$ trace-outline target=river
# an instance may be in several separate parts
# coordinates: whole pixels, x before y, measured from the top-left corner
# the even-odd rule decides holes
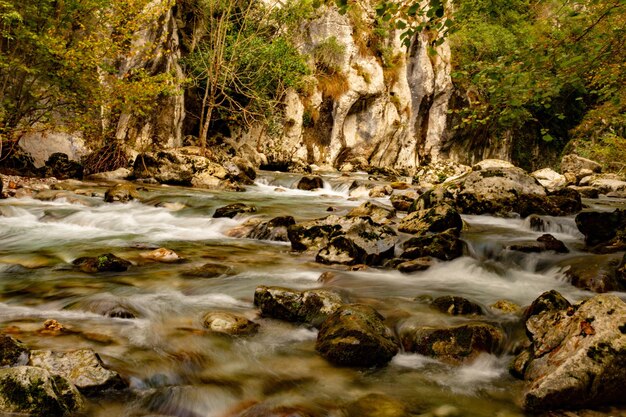
[[[304,191],[292,189],[299,176],[262,171],[255,184],[242,193],[210,191],[181,187],[149,186],[141,191],[142,202],[105,204],[101,197],[106,185],[86,183],[80,186],[81,194],[44,201],[30,198],[0,200],[0,326],[32,348],[63,351],[87,346],[98,352],[106,364],[129,380],[130,391],[89,400],[85,415],[91,417],[128,416],[227,417],[255,404],[294,407],[314,415],[342,416],[344,406],[366,395],[379,392],[401,402],[414,416],[524,416],[518,404],[522,383],[508,374],[511,354],[483,355],[469,365],[455,366],[414,354],[399,353],[388,366],[380,369],[353,369],[333,367],[315,352],[315,328],[259,317],[252,301],[257,285],[277,285],[300,289],[332,287],[345,292],[351,300],[370,304],[386,316],[391,327],[409,319],[427,323],[450,323],[468,320],[435,313],[425,300],[442,295],[459,295],[481,304],[487,315],[484,320],[501,325],[512,336],[519,328],[517,315],[497,313],[487,307],[504,298],[524,307],[546,290],[556,289],[572,302],[591,295],[566,283],[561,265],[566,258],[585,256],[582,237],[571,218],[545,218],[547,230],[570,247],[570,254],[523,254],[505,249],[510,243],[534,240],[545,232],[533,231],[528,220],[465,215],[462,239],[467,243],[466,256],[437,264],[426,271],[408,274],[376,268],[354,271],[314,263],[314,254],[293,253],[288,243],[229,238],[226,233],[251,218],[212,219],[214,209],[230,203],[241,202],[257,206],[256,217],[294,216],[299,221],[327,216],[329,207],[340,216],[368,199],[364,196],[349,198],[348,185],[355,177],[327,176],[324,190]],[[203,315],[216,309],[240,313],[261,324],[258,335],[236,338],[208,333],[202,326]],[[71,267],[71,260],[81,256],[94,256],[111,252],[135,264],[125,273],[86,274]],[[139,254],[158,247],[168,247],[184,258],[184,262],[169,264],[146,261]],[[105,317],[99,313],[112,306],[122,306],[135,314],[133,319]],[[208,263],[220,266],[225,273],[211,279],[193,271]],[[70,330],[60,334],[41,331],[44,320],[54,319]],[[594,208],[609,209],[614,201],[594,201]],[[317,280],[325,271],[334,271],[332,278],[322,283]],[[377,199],[380,203],[389,205],[389,199]]]

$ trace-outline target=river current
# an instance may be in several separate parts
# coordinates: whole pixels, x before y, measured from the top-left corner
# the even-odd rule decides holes
[[[316,329],[307,326],[259,317],[252,300],[257,285],[277,285],[298,289],[331,287],[344,292],[354,301],[370,304],[387,317],[390,327],[407,318],[429,325],[465,321],[434,312],[424,300],[443,295],[460,295],[482,305],[487,314],[485,320],[502,325],[509,333],[519,332],[516,315],[493,312],[488,306],[505,299],[525,307],[544,291],[555,289],[573,302],[592,295],[566,283],[562,265],[566,258],[592,256],[581,251],[584,242],[571,217],[545,218],[546,231],[533,231],[528,220],[485,216],[464,216],[465,227],[461,237],[467,244],[466,257],[437,264],[425,271],[407,274],[376,268],[354,271],[314,263],[314,254],[293,253],[289,244],[228,237],[230,232],[252,216],[213,220],[214,209],[236,201],[257,206],[255,217],[268,218],[289,215],[300,221],[323,217],[330,213],[341,215],[368,200],[367,194],[349,198],[348,187],[353,178],[329,176],[324,190],[304,191],[292,189],[299,176],[265,172],[244,193],[220,192],[178,187],[149,187],[141,191],[142,202],[104,204],[102,197],[106,185],[84,183],[81,195],[61,196],[45,201],[29,198],[0,200],[0,327],[33,349],[64,350],[89,347],[98,352],[104,362],[130,382],[129,391],[89,400],[86,417],[125,416],[228,417],[256,404],[302,408],[315,415],[341,416],[346,405],[368,394],[381,393],[403,403],[414,416],[523,416],[519,401],[522,383],[509,375],[510,354],[484,355],[468,365],[454,366],[415,354],[399,353],[388,366],[380,369],[354,369],[333,367],[315,352]],[[260,324],[259,334],[238,338],[212,334],[201,326],[204,314],[216,310],[240,313]],[[85,274],[71,267],[71,261],[82,256],[95,256],[109,252],[133,262],[133,266],[124,273]],[[547,231],[565,243],[571,252],[567,254],[542,253],[524,254],[505,249],[511,243],[532,241]],[[185,262],[168,264],[146,261],[140,253],[164,246],[183,256]],[[101,310],[119,304],[136,313],[135,319],[104,317]],[[208,279],[192,272],[208,263],[220,265],[226,273]],[[41,331],[45,320],[55,319],[70,331],[53,334]],[[593,203],[595,209],[609,209],[614,202],[600,200]],[[330,280],[317,281],[322,273],[334,271]],[[389,199],[376,199],[387,206]]]

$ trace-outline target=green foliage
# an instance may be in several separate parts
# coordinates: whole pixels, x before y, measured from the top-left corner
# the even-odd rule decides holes
[[[141,69],[119,78],[117,63],[130,46],[133,33],[156,19],[165,7],[172,7],[166,1],[162,7],[152,7],[151,13],[142,14],[149,0],[74,0],[68,1],[46,0],[0,0],[0,134],[3,140],[16,140],[30,129],[44,129],[53,125],[55,129],[79,130],[101,138],[108,133],[102,129],[106,119],[123,111],[145,114],[150,112],[157,96],[172,93],[169,73],[154,77]]]
[[[624,135],[624,97],[626,50],[624,43],[626,32],[626,3],[622,0],[607,1],[591,0],[550,0],[457,0],[455,13],[456,31],[450,36],[454,69],[452,81],[466,93],[467,106],[455,110],[459,121],[458,128],[476,132],[493,137],[499,137],[505,133],[531,129],[546,143],[564,145],[572,133],[577,136],[602,136],[602,131]],[[611,115],[609,121],[603,115]]]
[[[332,36],[317,44],[313,49],[312,54],[316,62],[316,65],[323,71],[331,73],[340,70],[342,62],[345,56],[346,46],[338,41],[336,37]]]

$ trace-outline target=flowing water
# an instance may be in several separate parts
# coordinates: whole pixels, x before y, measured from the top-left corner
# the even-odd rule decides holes
[[[469,365],[453,366],[414,354],[400,353],[383,369],[350,369],[333,367],[315,353],[315,328],[259,317],[252,301],[256,285],[279,285],[299,289],[327,286],[344,291],[354,301],[370,303],[388,318],[390,327],[409,319],[429,324],[464,321],[433,312],[424,300],[429,296],[460,295],[482,304],[487,313],[486,320],[500,324],[510,333],[518,332],[516,316],[492,312],[486,307],[503,298],[525,306],[545,290],[556,289],[573,302],[592,295],[568,285],[559,264],[569,257],[588,256],[579,251],[584,245],[572,218],[544,218],[546,231],[563,240],[572,251],[568,254],[522,254],[505,249],[511,243],[532,241],[544,232],[532,231],[529,221],[481,216],[464,216],[467,255],[451,262],[437,264],[427,271],[408,274],[372,268],[355,272],[314,263],[314,254],[293,254],[289,244],[227,237],[226,233],[250,218],[212,219],[215,208],[234,202],[253,204],[259,209],[253,216],[265,218],[291,214],[299,221],[323,217],[330,206],[340,216],[367,198],[348,199],[348,185],[354,178],[328,177],[325,189],[312,192],[292,189],[299,176],[266,172],[244,193],[215,192],[177,187],[150,187],[141,191],[142,202],[106,204],[99,195],[106,188],[101,184],[84,184],[81,194],[44,201],[29,198],[0,200],[0,326],[33,349],[64,350],[91,346],[107,364],[130,381],[130,391],[90,400],[86,415],[95,417],[160,415],[184,417],[232,416],[255,403],[301,407],[319,415],[341,416],[341,407],[365,395],[380,392],[400,401],[416,416],[522,416],[518,403],[522,385],[508,374],[509,355],[483,355]],[[209,333],[202,328],[202,316],[212,310],[225,310],[243,314],[261,325],[259,333],[251,337],[233,338]],[[125,273],[86,274],[69,267],[72,260],[81,256],[95,256],[109,251],[135,264]],[[167,264],[145,261],[139,254],[156,247],[168,247],[186,259],[183,263]],[[229,272],[211,279],[188,273],[207,263],[223,265]],[[122,306],[136,313],[135,319],[111,318],[98,314],[112,306]],[[69,330],[60,334],[41,331],[44,320],[55,319]],[[334,271],[333,278],[322,283],[317,280],[325,271]]]

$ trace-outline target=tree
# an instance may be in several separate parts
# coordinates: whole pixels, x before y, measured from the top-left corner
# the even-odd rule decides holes
[[[217,117],[233,122],[238,121],[247,127],[259,121],[268,122],[276,113],[286,88],[300,88],[303,83],[303,78],[309,71],[305,60],[291,42],[284,24],[289,21],[288,11],[307,6],[300,3],[279,8],[256,1],[240,0],[198,0],[197,13],[201,13],[202,35],[193,52],[186,61],[191,80],[199,93],[201,106],[199,117],[199,137],[201,148],[206,149],[207,138],[211,124]]]

